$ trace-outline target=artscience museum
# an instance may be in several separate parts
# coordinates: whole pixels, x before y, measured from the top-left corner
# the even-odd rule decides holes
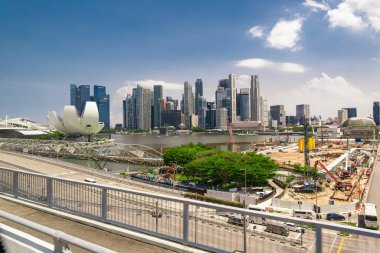
[[[75,106],[69,105],[65,106],[62,117],[58,115],[55,111],[48,112],[48,119],[51,125],[58,130],[66,134],[73,135],[88,135],[95,134],[101,131],[104,127],[104,123],[99,121],[99,113],[98,108],[96,102],[87,101],[81,116],[79,114]]]

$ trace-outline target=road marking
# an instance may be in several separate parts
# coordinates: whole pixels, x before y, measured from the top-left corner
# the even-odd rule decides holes
[[[338,235],[336,235],[332,243],[330,248],[329,253],[331,253],[336,240],[338,237]]]
[[[338,253],[340,253],[342,249],[344,242],[346,238],[344,237],[342,237],[342,238],[339,245],[337,252]]]

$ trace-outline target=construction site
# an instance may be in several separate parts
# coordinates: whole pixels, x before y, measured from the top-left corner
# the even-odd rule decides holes
[[[316,143],[312,138],[309,138],[308,145],[306,149],[302,138],[294,149],[279,149],[267,151],[266,154],[278,163],[282,169],[284,175],[276,177],[287,186],[281,200],[293,201],[312,202],[321,205],[356,203],[360,202],[363,195],[367,188],[368,181],[374,161],[377,149],[377,143],[368,141],[366,142],[355,142],[355,140],[333,140]]]

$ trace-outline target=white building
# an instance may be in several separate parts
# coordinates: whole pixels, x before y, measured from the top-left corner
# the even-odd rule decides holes
[[[348,114],[347,110],[343,109],[339,109],[341,110],[338,110],[338,125],[340,125],[345,121],[348,119]]]
[[[227,130],[228,128],[227,122],[228,118],[228,110],[225,108],[219,108],[217,109],[216,110],[216,129]]]

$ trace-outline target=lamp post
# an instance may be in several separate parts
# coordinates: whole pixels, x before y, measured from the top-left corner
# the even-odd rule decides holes
[[[246,171],[246,167],[244,167],[244,194],[246,195],[247,181]],[[241,170],[243,170],[242,168]]]

